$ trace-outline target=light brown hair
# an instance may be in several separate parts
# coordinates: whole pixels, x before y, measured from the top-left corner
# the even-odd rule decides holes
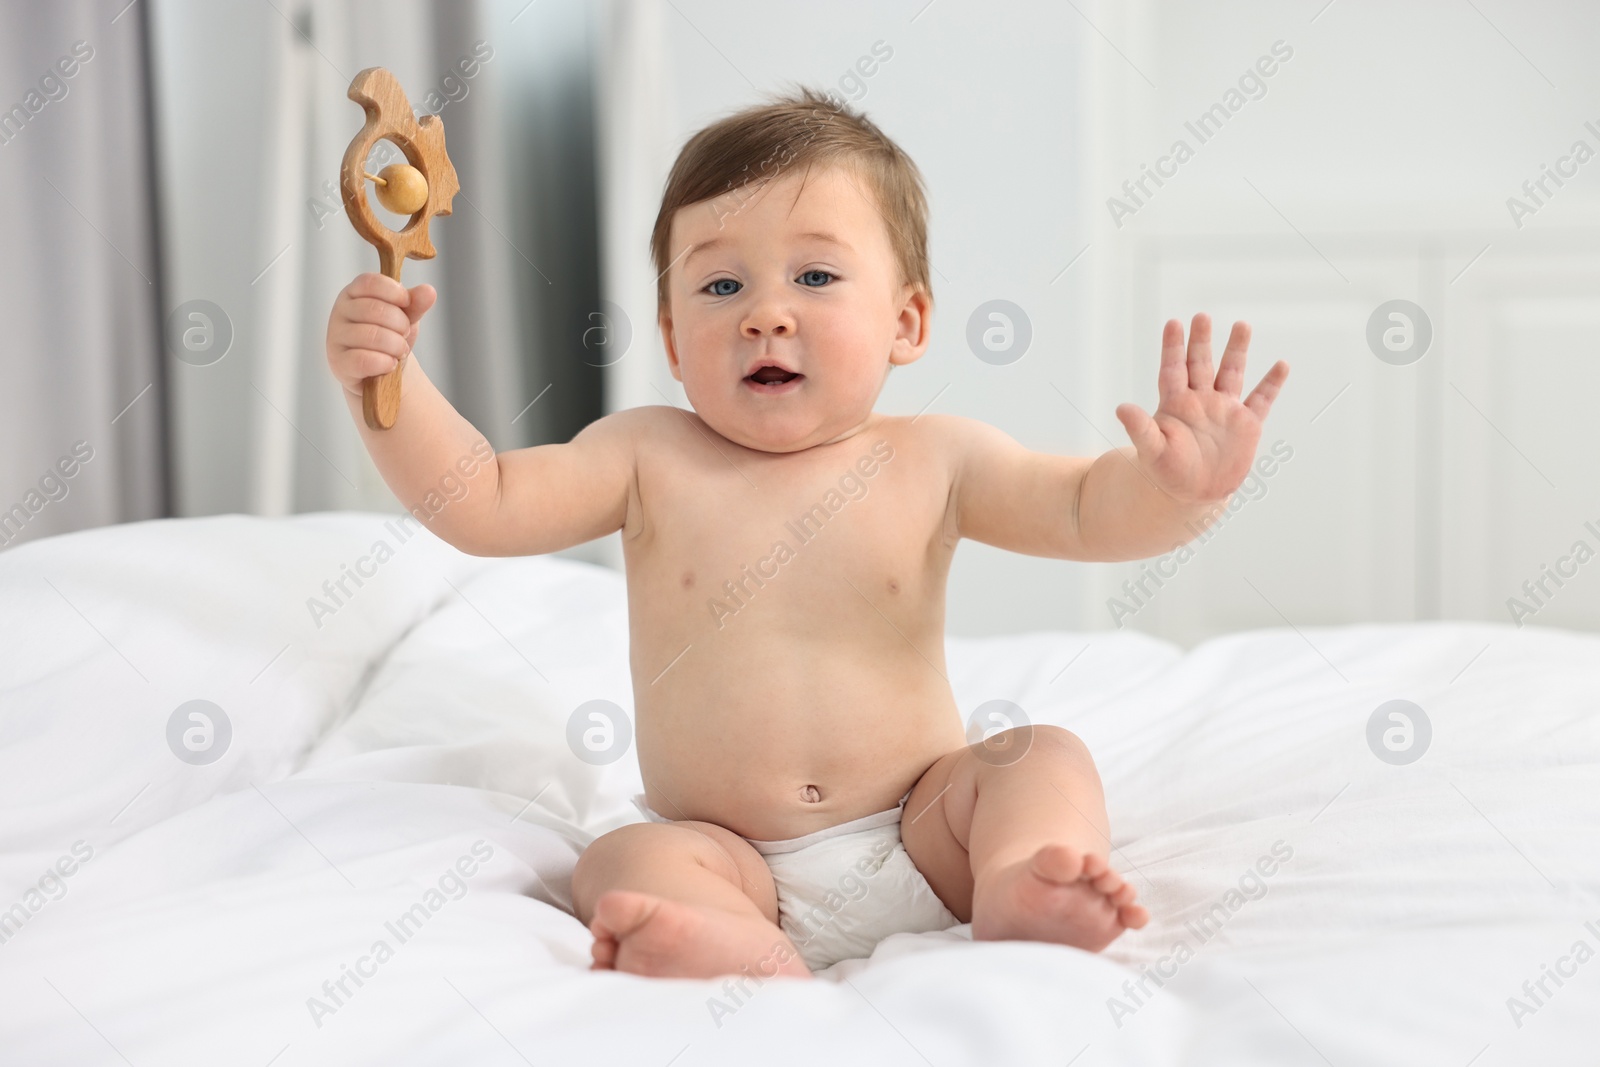
[[[671,223],[678,209],[705,201],[719,219],[735,213],[766,182],[794,172],[808,173],[812,166],[845,165],[854,171],[873,194],[904,282],[917,286],[932,299],[926,236],[928,210],[923,179],[915,163],[869,119],[848,107],[836,94],[798,87],[766,104],[753,105],[702,128],[685,143],[670,172],[651,238],[651,253],[657,272],[658,317],[668,309],[668,271],[685,249],[669,248]]]

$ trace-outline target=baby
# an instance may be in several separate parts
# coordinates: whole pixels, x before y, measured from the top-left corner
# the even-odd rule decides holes
[[[1264,419],[1289,370],[1280,361],[1241,403],[1249,327],[1237,322],[1215,371],[1207,316],[1165,324],[1156,415],[1126,403],[1116,410],[1134,445],[1090,459],[1035,453],[993,427],[954,415],[887,416],[873,410],[891,367],[914,363],[929,346],[931,305],[923,181],[914,163],[869,120],[808,89],[718,120],[689,139],[670,173],[652,238],[661,338],[693,410],[664,405],[625,410],[594,421],[569,442],[508,451],[480,464],[492,451],[408,355],[436,291],[363,273],[338,295],[327,330],[327,358],[377,468],[402,502],[418,501],[450,470],[469,471],[468,492],[434,519],[433,532],[466,553],[491,557],[549,553],[621,530],[627,581],[642,820],[601,836],[580,855],[571,886],[577,915],[593,935],[592,967],[658,976],[809,975],[842,959],[866,956],[883,937],[971,923],[972,938],[1034,940],[1098,951],[1149,916],[1114,866],[1102,785],[1083,741],[1054,725],[1013,725],[969,746],[944,656],[945,581],[960,538],[1057,560],[1126,561],[1166,552],[1209,523],[1249,471]],[[372,432],[361,417],[361,381],[403,365],[401,407],[393,429]]]

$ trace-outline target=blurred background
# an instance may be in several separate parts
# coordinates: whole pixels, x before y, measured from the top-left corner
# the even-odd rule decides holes
[[[930,188],[935,311],[928,355],[891,375],[880,411],[956,413],[993,423],[1035,450],[1090,455],[1127,442],[1113,409],[1129,399],[1153,411],[1162,321],[1209,311],[1221,339],[1236,318],[1255,328],[1246,389],[1280,357],[1294,369],[1263,433],[1260,465],[1216,527],[1182,553],[1134,564],[1083,564],[1022,557],[964,541],[951,573],[950,633],[1131,627],[1185,644],[1246,627],[1450,618],[1600,628],[1597,326],[1600,322],[1600,6],[1571,0],[1315,0],[1197,3],[1172,0],[825,0],[783,7],[718,0],[61,0],[6,0],[0,22],[0,549],[80,528],[174,516],[401,509],[371,465],[324,360],[323,333],[336,292],[378,258],[345,219],[337,188],[340,158],[363,118],[346,89],[364,66],[392,69],[417,110],[441,115],[461,187],[452,215],[432,224],[438,259],[406,262],[403,281],[441,291],[416,348],[435,383],[499,450],[567,439],[604,412],[683,399],[656,332],[648,237],[667,172],[683,140],[706,122],[800,82],[831,91],[863,110],[918,161]],[[563,555],[621,567],[616,534]]]

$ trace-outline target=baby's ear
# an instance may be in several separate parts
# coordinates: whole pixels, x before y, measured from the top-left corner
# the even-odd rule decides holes
[[[662,312],[658,319],[658,326],[661,332],[663,343],[667,356],[670,370],[676,380],[682,380],[670,313]]]
[[[909,285],[905,287],[906,295],[897,318],[897,331],[892,345],[890,359],[892,365],[904,365],[914,362],[924,354],[931,340],[931,318],[932,304],[930,296],[920,288]]]

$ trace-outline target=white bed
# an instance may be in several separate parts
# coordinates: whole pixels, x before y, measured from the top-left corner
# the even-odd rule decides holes
[[[1052,945],[971,943],[967,929],[897,937],[809,982],[768,983],[737,1003],[723,984],[587,972],[589,935],[567,910],[571,864],[590,836],[638,818],[626,797],[640,785],[633,757],[590,767],[567,749],[566,719],[578,704],[598,697],[631,709],[623,578],[610,570],[551,558],[495,560],[465,556],[423,533],[400,545],[387,515],[338,513],[269,520],[233,516],[136,524],[47,539],[0,555],[0,910],[0,1064],[202,1065],[807,1063],[1498,1065],[1600,1062],[1600,961],[1574,949],[1600,950],[1600,638],[1558,630],[1458,624],[1264,630],[1217,639],[1190,652],[1132,633],[1040,633],[948,643],[951,678],[963,710],[1001,696],[1086,738],[1103,771],[1117,852],[1155,918],[1098,956]],[[1365,740],[1372,710],[1394,697],[1421,704],[1434,727],[1427,755],[1404,767],[1379,761]],[[177,759],[166,738],[175,708],[199,698],[223,708],[233,733],[221,759],[198,766]],[[321,589],[382,539],[398,549],[338,606]],[[1149,966],[1171,976],[1136,998],[1124,986]],[[369,974],[337,1001],[323,990],[349,967]],[[419,902],[424,909],[403,943],[386,926]],[[427,895],[458,862],[474,871]],[[315,621],[306,601],[315,595],[335,609]],[[1217,903],[1208,939],[1194,926]]]

